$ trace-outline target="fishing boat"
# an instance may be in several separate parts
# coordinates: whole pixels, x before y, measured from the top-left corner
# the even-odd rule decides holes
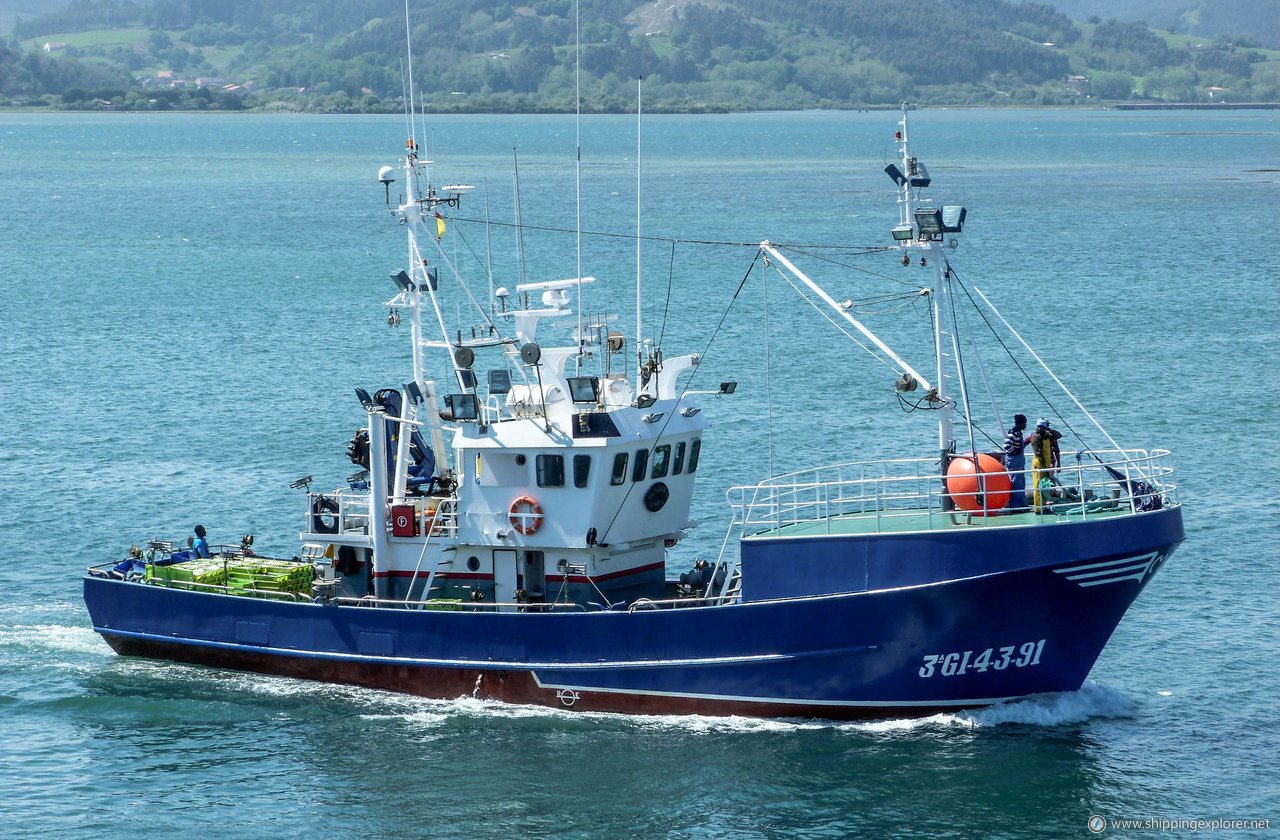
[[[720,555],[703,562],[683,553],[709,420],[701,406],[736,391],[735,381],[692,389],[700,354],[667,355],[657,340],[623,336],[610,316],[583,317],[581,299],[593,278],[536,279],[481,295],[472,291],[443,244],[471,186],[434,183],[432,169],[410,137],[399,165],[379,173],[391,215],[407,230],[407,264],[390,275],[389,317],[408,321],[413,363],[406,382],[355,395],[368,418],[346,448],[359,470],[335,490],[307,491],[299,550],[289,558],[259,558],[248,540],[198,556],[159,539],[87,570],[82,589],[93,627],[117,653],[447,698],[464,696],[582,711],[851,718],[919,715],[1079,689],[1125,612],[1185,537],[1169,451],[1120,447],[1098,426],[1105,448],[1080,447],[1075,458],[1023,470],[975,435],[952,250],[964,231],[966,208],[932,203],[928,170],[911,152],[904,106],[891,165],[899,216],[878,249],[931,268],[931,287],[919,290],[933,324],[930,376],[910,364],[796,264],[783,245],[760,242],[757,261],[781,272],[834,322],[896,369],[885,398],[937,419],[938,447],[890,459],[837,463],[729,489]],[[452,323],[441,296],[471,304],[466,324]],[[1018,332],[992,307],[992,321]]]

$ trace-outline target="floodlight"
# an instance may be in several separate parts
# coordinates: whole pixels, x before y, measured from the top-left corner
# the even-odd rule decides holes
[[[966,208],[962,206],[942,206],[942,230],[947,233],[957,233],[962,232],[962,228],[967,214]]]
[[[920,208],[915,211],[915,217],[916,225],[922,237],[940,236],[943,232],[942,211],[936,208]]]
[[[575,403],[597,403],[599,394],[599,379],[595,377],[567,377],[571,400]]]

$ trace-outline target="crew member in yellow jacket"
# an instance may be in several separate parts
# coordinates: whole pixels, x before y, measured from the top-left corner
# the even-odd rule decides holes
[[[1052,480],[1054,472],[1060,467],[1060,455],[1058,441],[1062,436],[1060,432],[1052,429],[1048,418],[1041,418],[1038,422],[1036,430],[1031,436],[1027,445],[1032,453],[1033,504],[1037,510],[1041,510],[1048,502],[1047,494],[1041,489],[1041,480],[1046,476]]]

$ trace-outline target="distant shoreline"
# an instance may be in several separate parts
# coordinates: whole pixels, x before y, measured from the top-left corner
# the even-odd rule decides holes
[[[911,104],[911,110],[1040,111],[1181,111],[1280,110],[1280,102],[1209,103],[1117,102],[1085,105],[1031,105]],[[128,114],[141,115],[182,114],[288,116],[375,116],[401,115],[402,111],[383,110],[371,111],[351,111],[287,110],[266,108],[220,109],[173,108],[164,110],[97,108],[66,108],[0,104],[0,114]],[[723,116],[762,113],[864,113],[900,110],[901,105],[874,105],[855,108],[826,109],[812,108],[788,110],[769,109],[757,110],[645,110],[650,115]],[[572,111],[552,110],[524,111],[417,110],[415,114],[429,116],[548,116],[572,114]],[[584,112],[584,116],[619,116],[635,113],[622,111]]]
[[[1271,110],[1280,109],[1280,103],[1257,102],[1253,103],[1216,103],[1117,103],[1108,107],[1118,110]]]

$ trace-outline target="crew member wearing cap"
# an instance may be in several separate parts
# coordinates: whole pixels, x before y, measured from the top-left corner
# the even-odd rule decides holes
[[[1053,474],[1060,466],[1060,455],[1058,441],[1062,436],[1060,432],[1052,429],[1048,418],[1042,418],[1038,421],[1036,430],[1029,439],[1028,445],[1032,451],[1032,460],[1033,502],[1038,511],[1048,501],[1040,486],[1042,476],[1053,480]]]
[[[1025,461],[1024,448],[1029,439],[1025,434],[1027,419],[1023,414],[1014,414],[1014,425],[1006,434],[1003,447],[1004,455],[1004,465],[1010,474],[1011,482],[1011,491],[1009,501],[1009,509],[1016,510],[1026,507],[1025,490]]]

